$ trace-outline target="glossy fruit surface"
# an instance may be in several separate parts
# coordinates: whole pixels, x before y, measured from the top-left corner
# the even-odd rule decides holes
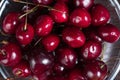
[[[15,12],[7,14],[5,18],[4,19],[2,28],[5,33],[10,34],[14,34],[18,24],[20,23],[20,18],[19,20],[20,13],[13,13]],[[22,23],[22,20],[21,21]],[[23,21],[24,23],[24,20]]]
[[[53,26],[53,21],[51,17],[47,15],[41,15],[37,20],[34,27],[35,27],[35,31],[36,35],[41,36],[45,36],[49,34],[52,30]]]
[[[83,7],[87,9],[90,9],[94,3],[94,0],[73,0],[75,6],[78,7]]]
[[[89,26],[91,23],[91,16],[90,15],[85,8],[78,8],[74,10],[70,15],[70,21],[73,25],[78,27],[83,28],[89,27]]]
[[[20,47],[17,45],[13,43],[9,43],[3,46],[2,47],[0,51],[3,52],[1,53],[5,55],[2,55],[6,57],[0,61],[0,63],[1,63],[7,66],[15,66],[18,62],[19,64],[19,60],[20,61],[22,57]]]
[[[112,43],[117,41],[120,37],[120,30],[115,26],[111,24],[107,24],[103,26],[102,26],[98,29],[98,33],[101,38],[105,41]]]
[[[85,36],[82,31],[79,30],[81,29],[74,27],[66,27],[68,28],[64,28],[62,32],[62,38],[64,42],[66,42],[69,46],[74,48],[78,48],[84,45],[86,39]]]
[[[58,50],[56,53],[58,61],[59,62],[63,65],[67,67],[68,68],[72,68],[76,65],[77,61],[77,54],[74,52],[75,51],[70,48],[61,48],[59,49]]]
[[[17,65],[12,68],[12,70],[13,74],[19,77],[27,77],[31,75],[31,72],[29,63],[25,60],[21,60]]]
[[[92,21],[92,25],[97,26],[103,25],[107,23],[108,22],[110,18],[110,14],[106,7],[105,7],[101,4],[95,4],[92,8],[91,13]]]
[[[28,24],[20,24],[16,30],[16,37],[20,44],[23,45],[27,45],[33,40],[34,36],[34,30],[32,26]],[[26,25],[26,30],[25,28]]]
[[[42,5],[47,5],[51,4],[53,0],[32,0],[34,3]]]
[[[42,43],[44,47],[47,51],[51,51],[50,52],[55,50],[59,44],[60,42],[60,40],[58,36],[53,34],[49,34],[51,35],[46,36],[42,39]]]
[[[34,52],[33,50],[32,54],[29,59],[31,69],[34,74],[38,74],[43,73],[48,70],[51,69],[54,63],[53,60],[54,62],[54,58],[52,54],[53,53],[49,53],[43,50],[39,49],[34,49]]]
[[[68,8],[64,2],[58,2],[54,5],[53,9],[54,7],[54,10],[51,10],[50,13],[55,22],[60,23],[67,22],[68,18]]]
[[[88,80],[83,76],[82,72],[78,69],[76,69],[72,70],[69,74],[69,80]]]
[[[81,49],[81,52],[80,53],[84,59],[89,59],[87,60],[95,59],[100,55],[102,50],[102,46],[101,43],[93,41],[87,41]]]

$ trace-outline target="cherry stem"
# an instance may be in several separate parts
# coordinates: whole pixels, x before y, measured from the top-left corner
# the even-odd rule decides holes
[[[19,70],[15,73],[17,77],[18,76],[22,73],[22,72],[23,71]]]
[[[35,42],[34,47],[43,39],[41,38],[40,38]]]
[[[38,7],[39,6],[47,8],[50,10],[52,10],[57,11],[62,13],[64,12],[56,9],[55,9],[52,7],[40,4],[37,5]],[[36,4],[31,3],[23,1],[17,0],[13,0],[14,2],[18,2],[19,3],[32,5],[36,6],[36,5]]]
[[[5,34],[0,28],[0,34],[4,36],[10,36],[6,34]]]
[[[30,10],[27,10],[29,11],[19,17],[19,19],[20,19],[29,14],[37,10],[38,6],[39,5],[36,6]]]

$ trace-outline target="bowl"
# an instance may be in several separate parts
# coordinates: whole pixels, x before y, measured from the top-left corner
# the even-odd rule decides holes
[[[108,75],[106,79],[107,80],[114,80],[117,74],[119,73],[120,69],[120,38],[118,41],[112,44],[110,43],[104,42],[104,46],[102,52],[103,56],[102,60],[107,64],[108,68]],[[103,4],[109,11],[111,16],[110,24],[111,23],[115,25],[120,29],[120,1],[118,0],[95,0],[95,3],[99,3]],[[22,4],[13,2],[10,0],[2,0],[0,4],[0,27],[2,26],[2,22],[7,13],[12,12],[19,12],[23,6]],[[30,77],[22,79],[14,76],[13,75],[11,72],[11,70],[7,67],[4,66],[0,64],[0,71],[2,78],[0,78],[0,80],[2,80],[10,78],[14,80],[28,80],[32,79]],[[6,39],[0,35],[0,41],[3,41],[1,40]]]

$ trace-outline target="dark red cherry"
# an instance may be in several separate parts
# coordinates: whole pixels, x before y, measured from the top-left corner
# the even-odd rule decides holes
[[[53,53],[49,53],[42,49],[38,49],[40,48],[36,49],[34,49],[31,53],[33,54],[29,57],[30,65],[31,69],[34,74],[37,74],[44,73],[44,72],[49,70],[52,69],[54,62],[54,58],[52,54]]]
[[[83,74],[86,76],[87,80],[104,80],[107,75],[107,67],[105,63],[101,61],[96,60],[96,61],[91,62],[87,63],[84,67]]]
[[[49,71],[45,71],[47,72],[37,74],[33,74],[32,76],[34,80],[48,80],[48,76],[52,73]]]
[[[0,64],[1,63],[6,66],[11,66],[12,67],[16,65],[16,64],[20,62],[22,55],[21,56],[21,51],[19,46],[13,43],[10,43],[3,45],[0,50],[0,51],[2,55],[3,57],[4,55],[4,58],[0,60]]]
[[[32,0],[34,3],[42,5],[47,5],[51,4],[53,0]]]
[[[91,11],[92,25],[97,26],[103,25],[107,23],[108,22],[110,18],[110,14],[106,7],[105,7],[101,4],[96,4],[92,7]]]
[[[70,47],[77,48],[78,48],[84,45],[86,39],[83,33],[79,28],[75,27],[67,27],[66,29],[65,27],[62,33],[62,37],[63,41],[67,43]]]
[[[77,55],[74,50],[73,50],[70,48],[59,48],[56,53],[58,61],[59,62],[67,68],[72,68],[76,65],[77,61]]]
[[[47,15],[41,15],[37,20],[34,27],[35,27],[35,29],[36,35],[41,36],[45,36],[49,34],[52,30],[53,26],[53,21],[51,17]]]
[[[94,30],[91,26],[90,28],[88,28],[82,31],[84,32],[87,39],[88,40],[97,41],[95,42],[100,42],[101,44],[102,40],[98,33],[98,28],[94,28]]]
[[[63,74],[65,71],[65,67],[59,63],[55,63],[53,68],[54,72],[58,75],[63,75]]]
[[[67,80],[69,79],[63,76],[50,76],[48,80]]]
[[[21,24],[20,24],[16,30],[16,38],[21,45],[27,45],[28,44],[33,40],[34,36],[34,31],[33,27],[29,24],[23,24],[25,23]],[[26,30],[25,28],[26,25]]]
[[[53,34],[49,34],[51,35],[46,36],[42,39],[42,43],[45,49],[49,52],[50,50],[50,52],[55,50],[59,44],[60,42],[60,40],[58,36]]]
[[[78,27],[83,28],[89,27],[89,26],[91,23],[91,17],[87,10],[84,8],[78,8],[76,9],[71,13],[70,17],[70,21],[73,25]]]
[[[3,25],[2,28],[5,33],[10,34],[14,34],[18,24],[21,22],[25,22],[24,21],[23,19],[19,19],[20,15],[19,13],[13,13],[15,12],[11,13],[8,13],[4,19],[3,21]]]
[[[74,5],[77,7],[83,7],[87,9],[90,9],[94,3],[94,0],[73,0]]]
[[[56,0],[58,1],[68,3],[70,1],[68,0]]]
[[[84,77],[82,72],[78,69],[73,69],[69,74],[69,80],[86,80],[86,78]]]
[[[79,54],[82,55],[83,58],[88,60],[95,59],[100,55],[102,50],[102,46],[101,43],[93,41],[87,41],[84,45],[84,47],[83,45]]]
[[[103,26],[102,26],[98,29],[98,33],[101,38],[105,41],[112,43],[117,41],[120,37],[120,30],[115,26],[111,24],[107,24]]]
[[[19,77],[27,77],[31,75],[31,71],[29,63],[28,64],[27,60],[21,60],[17,65],[12,68],[12,70],[13,74]]]
[[[64,2],[59,2],[59,1],[54,5],[53,9],[54,7],[54,9],[50,11],[50,15],[51,15],[55,22],[60,23],[67,22],[68,20],[68,8]]]

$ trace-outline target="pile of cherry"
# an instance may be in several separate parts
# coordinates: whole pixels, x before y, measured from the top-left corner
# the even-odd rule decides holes
[[[3,36],[8,38],[8,40],[6,41],[1,41],[2,45],[0,48],[0,63],[6,66],[8,66],[12,68],[13,74],[19,77],[26,77],[31,76],[36,80],[104,80],[107,76],[108,71],[106,64],[98,57],[101,55],[102,49],[102,43],[105,41],[110,43],[114,43],[115,42],[119,39],[120,35],[120,31],[118,29],[115,25],[109,23],[110,21],[110,14],[106,7],[101,4],[96,4],[95,5],[94,0],[33,0],[33,2],[27,2],[19,0],[13,0],[13,1],[21,4],[25,4],[22,10],[18,13],[19,12],[14,12],[8,13],[5,17],[3,21],[2,30],[4,32]]]

